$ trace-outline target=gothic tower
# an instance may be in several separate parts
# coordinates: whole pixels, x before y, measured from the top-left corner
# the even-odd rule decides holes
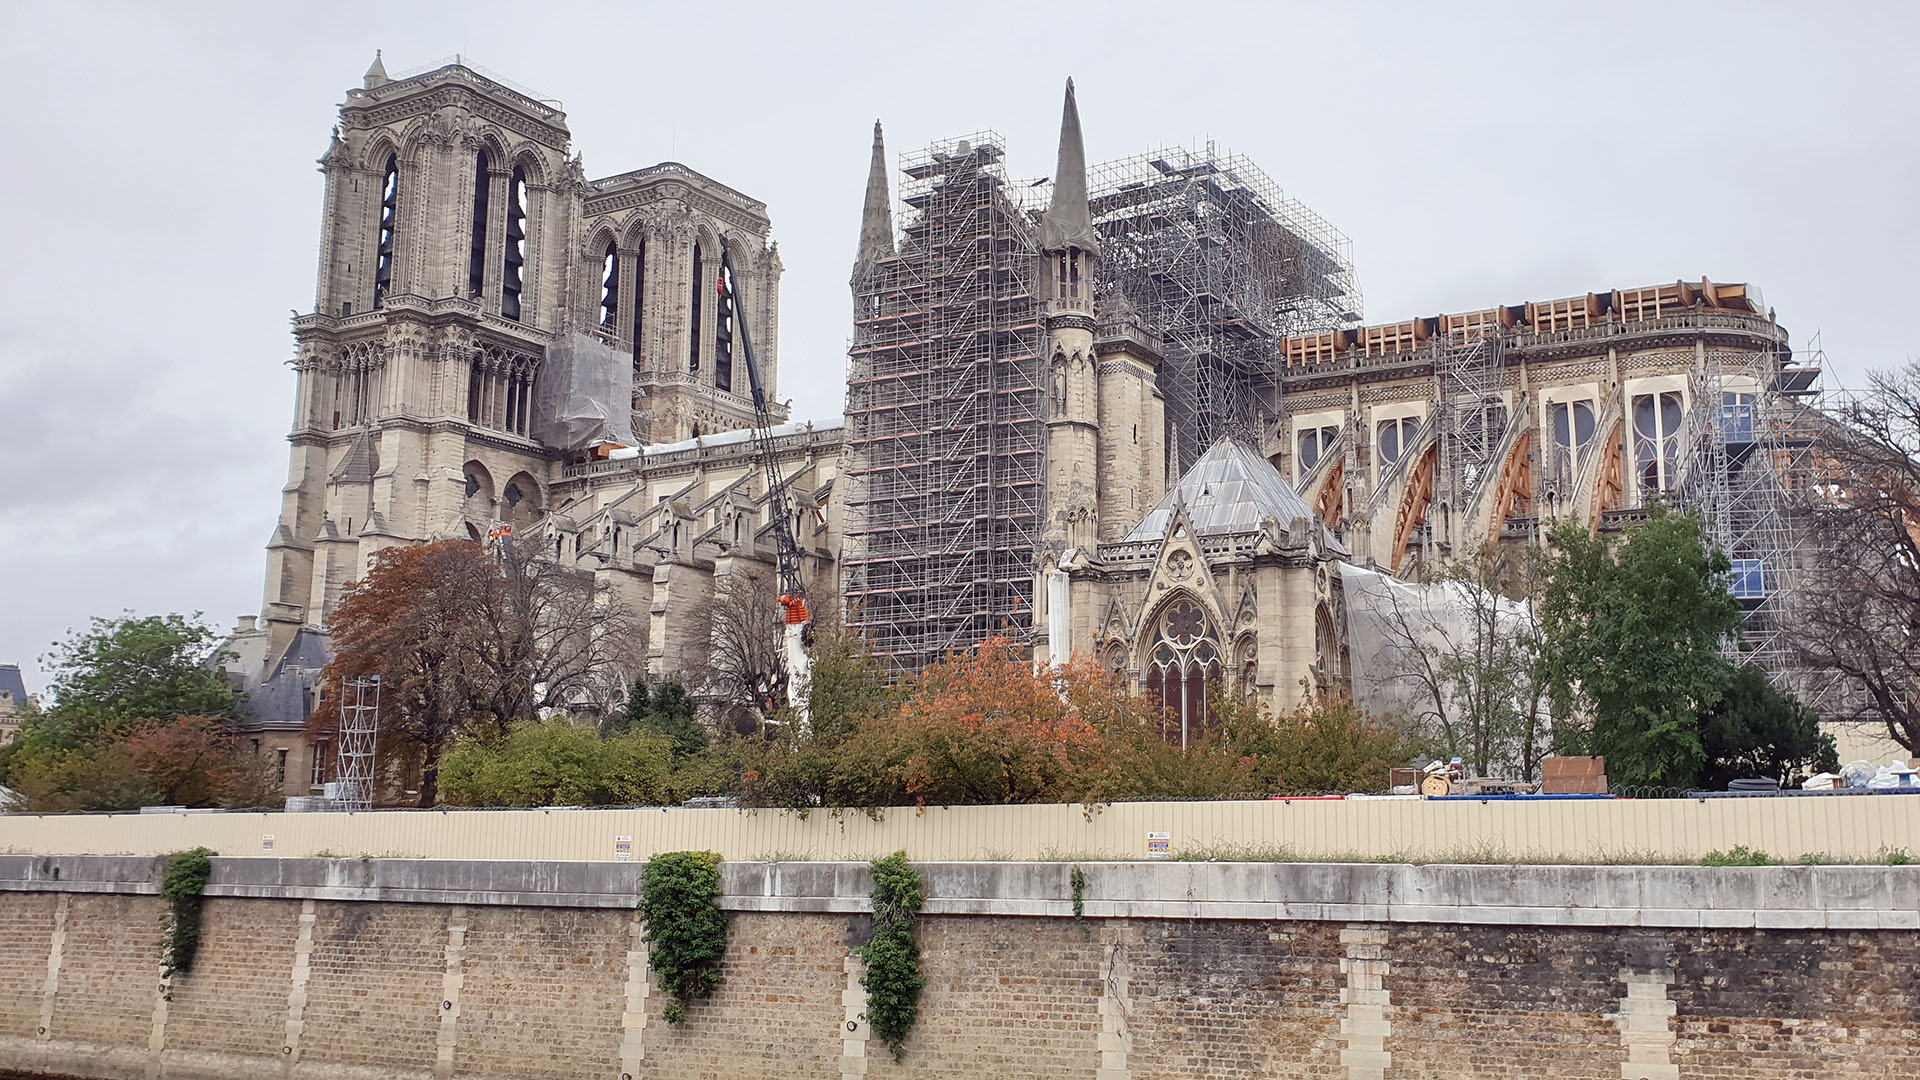
[[[474,520],[531,523],[544,507],[549,455],[531,437],[533,383],[547,341],[564,316],[567,257],[580,189],[579,161],[568,161],[569,134],[562,111],[456,64],[404,80],[392,80],[377,57],[360,88],[350,90],[321,166],[326,187],[315,309],[294,319],[298,381],[289,477],[270,553],[264,611],[276,653],[303,623],[319,623],[376,552],[386,546],[478,531]]]
[[[715,289],[722,235],[729,239],[765,386],[774,388],[780,261],[763,204],[673,161],[589,182],[559,106],[458,62],[395,80],[377,56],[359,88],[349,90],[322,165],[325,193],[315,308],[294,320],[298,383],[289,476],[269,554],[264,613],[275,658],[302,625],[321,625],[381,548],[449,537],[481,538],[503,525],[522,537],[547,520],[559,484],[588,448],[546,431],[540,387],[578,386],[586,348],[614,395],[596,391],[608,442],[669,442],[753,425],[749,381],[716,346]]]

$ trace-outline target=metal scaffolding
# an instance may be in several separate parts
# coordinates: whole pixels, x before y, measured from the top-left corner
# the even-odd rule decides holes
[[[1354,274],[1350,241],[1319,215],[1285,193],[1244,155],[1220,155],[1210,143],[1204,151],[1169,148],[1097,165],[1090,170],[1091,207],[1104,249],[1096,275],[1103,293],[1120,289],[1163,338],[1165,357],[1158,383],[1166,402],[1169,470],[1178,476],[1222,435],[1237,434],[1256,441],[1274,407],[1279,338],[1350,326],[1361,318],[1362,299]]]
[[[1823,420],[1806,399],[1818,394],[1819,364],[1789,365],[1780,351],[1745,352],[1705,349],[1691,372],[1693,406],[1684,425],[1678,501],[1700,514],[1709,539],[1733,563],[1732,588],[1746,612],[1740,642],[1728,642],[1729,659],[1761,668],[1779,688],[1793,692],[1804,703],[1822,712],[1828,696],[1839,689],[1831,679],[1816,678],[1796,663],[1791,645],[1798,580],[1806,557],[1803,531],[1794,511],[1795,488],[1809,475]]]
[[[1045,401],[1037,286],[1038,261],[1027,189],[1008,184],[1001,137],[988,132],[940,142],[902,157],[904,219],[896,253],[859,268],[853,283],[856,309],[846,408],[848,461],[840,476],[848,516],[841,560],[847,623],[903,668],[915,669],[997,634],[1025,635],[1032,628],[1034,555],[1044,505]]]
[[[345,680],[340,710],[337,803],[340,809],[348,811],[363,811],[372,809],[375,792],[375,772],[381,685],[378,675]]]

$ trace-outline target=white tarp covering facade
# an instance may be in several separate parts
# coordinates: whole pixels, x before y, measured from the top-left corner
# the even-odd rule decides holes
[[[535,382],[532,437],[547,446],[566,451],[577,451],[608,442],[629,446],[637,444],[632,429],[632,371],[630,362],[605,342],[587,333],[573,333],[560,336],[548,347],[546,359]]]
[[[1491,633],[1510,649],[1528,632],[1532,617],[1528,603],[1480,593],[1465,582],[1414,583],[1344,563],[1339,567],[1345,600],[1350,672],[1355,704],[1376,715],[1414,719],[1432,715],[1437,707],[1427,669],[1445,655],[1465,653],[1488,643],[1476,623],[1480,618],[1491,617]],[[1443,693],[1450,719],[1461,705]]]

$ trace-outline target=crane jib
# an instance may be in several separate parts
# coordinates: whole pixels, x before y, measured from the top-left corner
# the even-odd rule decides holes
[[[787,624],[806,624],[809,620],[800,573],[800,551],[793,531],[792,510],[785,482],[780,473],[770,409],[753,351],[750,330],[739,309],[740,302],[729,238],[721,236],[721,271],[717,282],[718,310],[716,347],[724,351],[729,362],[732,357],[733,338],[737,335],[749,381],[756,420],[754,439],[766,476],[768,500],[777,547],[778,586]]]

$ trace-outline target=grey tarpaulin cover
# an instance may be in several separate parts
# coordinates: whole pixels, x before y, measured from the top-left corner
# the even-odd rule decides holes
[[[1342,563],[1340,569],[1346,609],[1350,670],[1355,704],[1375,715],[1396,715],[1413,718],[1430,712],[1434,706],[1426,684],[1412,674],[1421,668],[1415,648],[1447,653],[1474,647],[1472,585],[1461,582],[1418,583],[1405,581],[1380,572]],[[1501,637],[1520,634],[1531,618],[1526,602],[1495,598],[1495,620]],[[1448,711],[1451,716],[1459,705],[1449,700]]]
[[[573,333],[561,336],[547,348],[547,358],[535,382],[533,437],[548,447],[575,452],[606,442],[636,446],[631,424],[632,394],[632,365],[609,345],[588,333]]]

